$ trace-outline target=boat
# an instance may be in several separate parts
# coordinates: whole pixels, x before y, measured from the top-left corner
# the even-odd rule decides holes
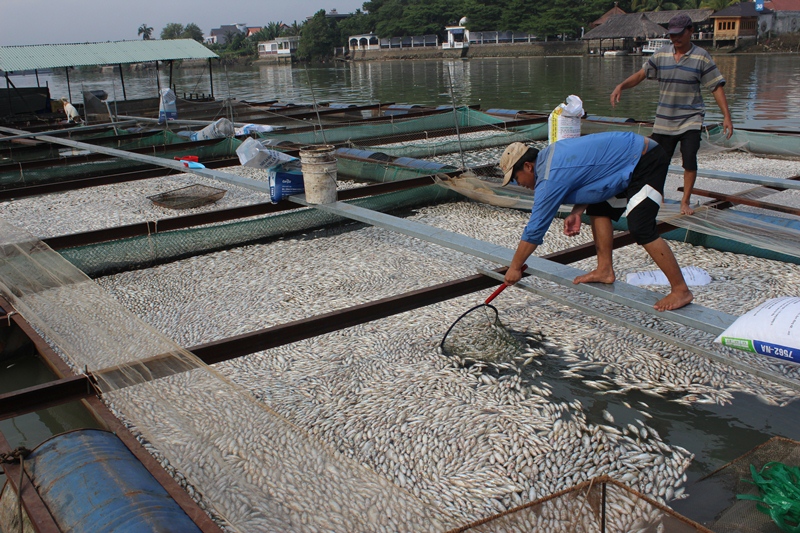
[[[607,50],[603,52],[604,57],[605,56],[625,56],[629,55],[629,51],[625,50]]]
[[[647,55],[655,53],[657,50],[666,45],[671,44],[671,39],[660,38],[658,39],[650,39],[647,44],[648,45],[643,46],[641,50],[642,54]]]

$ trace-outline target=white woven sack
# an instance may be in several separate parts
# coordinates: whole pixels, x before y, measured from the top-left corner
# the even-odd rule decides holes
[[[773,357],[792,362],[800,363],[800,297],[782,297],[768,300],[740,317],[714,340],[726,346]]]

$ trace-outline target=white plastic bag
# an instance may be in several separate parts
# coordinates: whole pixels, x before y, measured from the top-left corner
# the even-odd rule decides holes
[[[581,118],[584,113],[581,99],[575,95],[569,95],[566,100],[566,103],[559,104],[548,117],[548,141],[552,143],[562,139],[580,137],[581,125]]]
[[[268,125],[254,124],[247,124],[243,126],[235,129],[235,133],[237,136],[244,135],[249,135],[250,133],[263,132],[271,132],[274,130],[273,126]]]
[[[740,317],[715,339],[715,341],[729,347],[773,357],[786,361],[800,363],[800,297],[783,297],[768,300]]]
[[[298,159],[279,151],[266,148],[262,143],[257,140],[252,138],[248,138],[235,150],[242,166],[251,168],[270,169],[277,167],[282,164],[297,160]]]
[[[637,286],[650,285],[659,285],[664,286],[669,285],[667,278],[661,270],[655,270],[653,271],[630,273],[626,275],[626,283]],[[710,275],[704,270],[698,267],[690,266],[681,268],[681,271],[688,286],[700,286],[709,284],[712,281]]]

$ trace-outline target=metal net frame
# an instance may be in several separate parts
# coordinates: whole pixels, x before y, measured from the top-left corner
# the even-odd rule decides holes
[[[713,533],[712,531],[635,490],[607,476],[602,476],[587,481],[570,488],[496,515],[451,530],[447,533],[492,533],[500,531],[507,533],[540,531],[550,533],[615,533],[620,532],[663,533]]]

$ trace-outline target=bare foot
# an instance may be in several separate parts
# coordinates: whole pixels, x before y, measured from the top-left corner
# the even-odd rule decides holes
[[[694,211],[687,202],[685,205],[684,203],[681,203],[681,214],[686,215],[694,215]]]
[[[616,280],[614,270],[608,271],[602,271],[594,270],[586,274],[576,277],[573,281],[574,284],[587,283],[595,282],[600,283],[611,284]]]
[[[671,292],[665,297],[657,302],[654,306],[656,310],[661,311],[672,310],[680,308],[690,303],[693,299],[693,295],[690,291],[686,290],[685,291]]]

